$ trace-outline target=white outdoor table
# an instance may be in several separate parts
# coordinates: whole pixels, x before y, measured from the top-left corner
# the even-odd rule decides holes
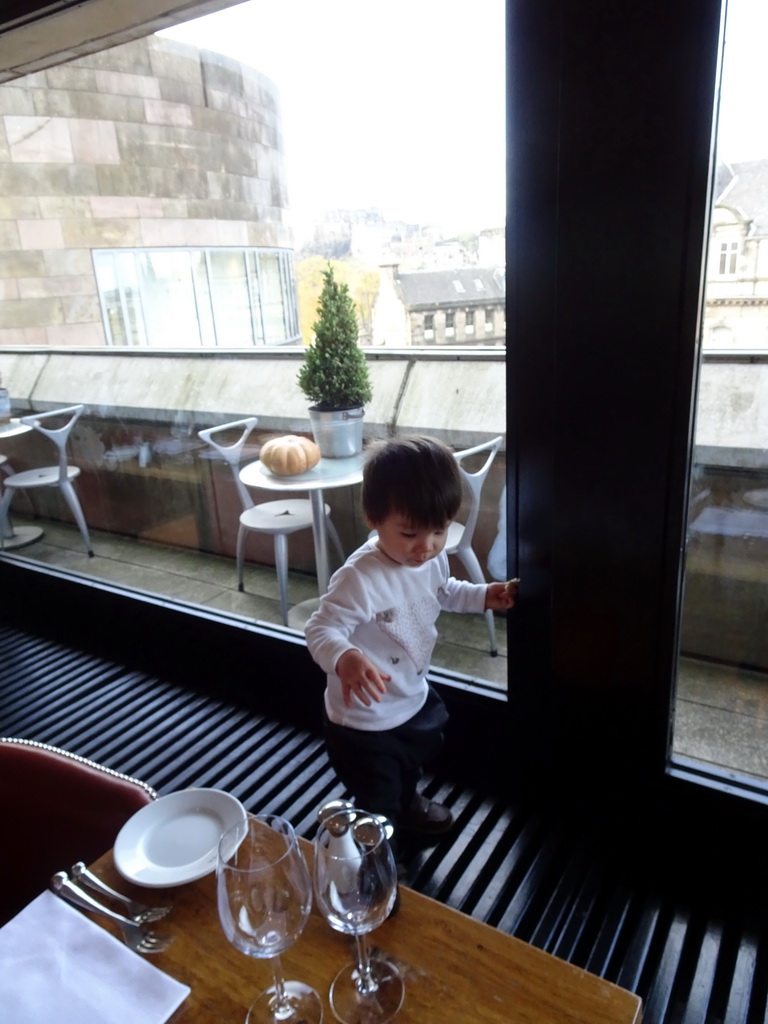
[[[0,521],[0,536],[2,540],[2,549],[11,550],[31,544],[40,539],[43,534],[43,529],[36,526],[20,526],[13,529],[9,518]],[[30,432],[33,428],[13,417],[8,423],[0,424],[0,441]],[[2,481],[0,477],[0,494],[2,486]]]
[[[346,458],[331,459],[323,457],[314,468],[302,474],[291,476],[283,476],[272,473],[259,460],[242,467],[239,474],[241,481],[247,486],[273,491],[290,492],[307,492],[311,503],[313,519],[313,533],[319,594],[323,595],[327,590],[330,577],[325,513],[324,490],[354,485],[361,482],[364,456],[360,454]]]

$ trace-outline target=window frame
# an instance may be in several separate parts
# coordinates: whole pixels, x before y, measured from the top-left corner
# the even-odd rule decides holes
[[[510,727],[517,764],[555,779],[580,775],[611,789],[678,785],[670,770],[670,718],[676,675],[684,541],[703,300],[703,262],[709,235],[712,135],[724,10],[719,0],[683,0],[673,7],[660,0],[614,9],[607,20],[600,0],[519,0],[508,5],[508,121],[510,194],[507,237],[507,352],[509,435],[511,556],[526,598],[510,621]]]
[[[738,240],[729,239],[731,240],[721,240],[718,244],[718,269],[717,276],[727,278],[737,277],[738,271],[738,261],[740,254],[740,244]]]

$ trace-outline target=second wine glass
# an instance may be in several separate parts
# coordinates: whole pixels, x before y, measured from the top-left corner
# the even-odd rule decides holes
[[[394,858],[386,835],[386,821],[358,809],[347,807],[327,816],[319,827],[314,843],[314,880],[317,905],[333,929],[356,937],[357,961],[342,968],[332,983],[330,994],[331,1007],[341,1024],[385,1024],[393,1018],[403,1002],[404,988],[402,979],[395,965],[381,957],[370,957],[366,934],[381,925],[392,911],[397,893],[397,873]]]
[[[292,826],[287,820],[275,815],[248,815],[246,819],[225,832],[220,840],[217,864],[217,891],[219,916],[226,937],[241,952],[252,957],[271,959],[275,984],[255,1000],[248,1013],[245,1024],[322,1024],[322,1005],[316,991],[302,982],[284,980],[279,956],[295,942],[303,930],[311,909],[312,887],[308,868]]]

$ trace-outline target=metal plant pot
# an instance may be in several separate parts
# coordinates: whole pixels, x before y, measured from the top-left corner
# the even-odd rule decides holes
[[[364,408],[330,411],[320,411],[309,407],[309,416],[314,439],[323,458],[345,458],[362,452]]]

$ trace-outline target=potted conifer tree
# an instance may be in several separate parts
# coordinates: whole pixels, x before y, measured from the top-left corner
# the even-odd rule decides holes
[[[347,285],[336,280],[330,263],[323,275],[323,285],[317,309],[317,319],[313,326],[314,340],[307,350],[305,361],[297,377],[298,384],[310,402],[309,415],[315,441],[324,457],[348,457],[362,451],[364,405],[373,397],[368,367],[364,354],[358,344],[358,325],[355,305]]]

